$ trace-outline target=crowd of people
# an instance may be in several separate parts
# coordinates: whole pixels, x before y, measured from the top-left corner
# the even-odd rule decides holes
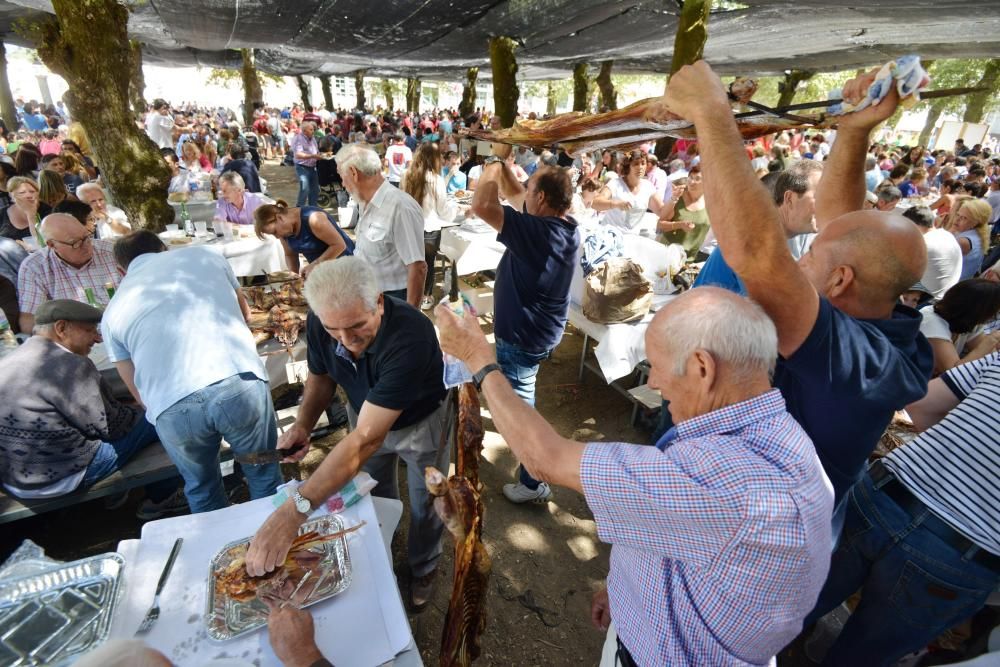
[[[665,97],[671,108],[694,123],[698,140],[678,142],[669,160],[657,160],[652,146],[578,156],[472,141],[457,130],[496,123],[485,114],[326,111],[321,108],[261,109],[246,129],[222,110],[178,110],[157,99],[142,123],[173,169],[172,192],[207,183],[218,192],[217,215],[281,240],[288,267],[305,278],[308,373],[295,423],[279,436],[267,376],[246,323],[250,309],[225,258],[199,247],[171,253],[155,233],[132,229],[104,192],[84,142],[45,136],[48,143],[20,142],[11,163],[0,159],[9,198],[0,226],[15,267],[8,280],[18,309],[5,320],[27,340],[0,367],[0,469],[4,491],[28,503],[85,488],[120,468],[147,443],[161,441],[182,478],[147,487],[146,519],[177,511],[209,512],[229,504],[216,461],[223,437],[237,454],[286,449],[288,463],[305,458],[316,423],[343,389],[350,430],[315,471],[264,523],[251,541],[245,564],[253,577],[277,568],[310,513],[363,469],[376,480],[375,495],[398,497],[398,460],[408,464],[408,604],[422,610],[434,591],[443,529],[422,478],[425,467],[448,468],[443,352],[463,361],[488,402],[492,421],[521,464],[501,492],[511,503],[546,503],[558,485],[581,493],[595,517],[598,537],[612,546],[607,585],[592,598],[592,622],[607,633],[601,665],[762,665],[858,590],[863,594],[823,664],[890,664],[977,613],[1000,582],[1000,511],[994,500],[1000,454],[995,415],[1000,389],[1000,250],[990,230],[1000,219],[1000,161],[981,145],[934,150],[872,142],[872,130],[894,113],[898,97],[842,118],[836,131],[791,131],[748,143],[740,137],[721,81],[703,61],[674,74]],[[629,234],[649,212],[659,242],[678,245],[700,271],[694,286],[657,312],[645,334],[650,386],[664,397],[661,427],[648,445],[564,439],[534,407],[538,372],[563,338],[582,237],[601,227]],[[492,345],[474,314],[433,306],[440,224],[464,213],[492,227],[505,250],[496,272]],[[258,157],[279,158],[295,168],[299,189],[296,206],[259,195]],[[897,412],[905,410],[918,435],[871,465],[870,456]],[[358,207],[350,225],[318,207],[322,170]],[[274,624],[309,629],[281,650],[319,660],[306,611],[274,614]],[[282,481],[278,464],[242,467],[252,498],[269,496]],[[102,340],[127,394],[116,393],[86,356]],[[860,99],[875,74],[869,72],[845,84],[844,99]],[[190,335],[209,321],[215,335]]]

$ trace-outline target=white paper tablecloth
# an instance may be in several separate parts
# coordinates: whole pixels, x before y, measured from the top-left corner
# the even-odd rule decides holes
[[[270,647],[265,627],[221,644],[208,638],[204,623],[209,561],[225,544],[253,534],[271,511],[271,499],[261,499],[214,512],[154,521],[144,525],[141,538],[120,543],[119,552],[126,556],[125,593],[112,626],[112,638],[131,638],[152,601],[156,583],[176,536],[185,540],[161,599],[161,617],[143,640],[169,657],[178,667],[208,665],[213,660],[238,659],[264,666],[280,664]],[[338,596],[309,607],[314,619],[319,650],[334,664],[363,667],[384,664],[412,645],[412,636],[378,524],[378,519],[370,496],[341,514],[347,527],[366,520],[366,525],[348,538],[353,573],[351,586]],[[415,649],[402,662],[420,664]]]
[[[259,275],[287,269],[283,248],[276,238],[268,236],[262,241],[255,236],[239,238],[228,241],[215,236],[210,230],[207,236],[196,237],[191,243],[182,245],[172,245],[168,242],[172,237],[171,232],[166,232],[161,235],[170,251],[180,251],[193,247],[206,247],[225,257],[238,277]],[[243,229],[244,234],[249,233]]]
[[[480,271],[493,270],[497,268],[505,247],[496,240],[497,234],[495,230],[480,219],[470,218],[461,225],[442,229],[440,252],[455,263],[455,271],[458,276],[467,275]]]

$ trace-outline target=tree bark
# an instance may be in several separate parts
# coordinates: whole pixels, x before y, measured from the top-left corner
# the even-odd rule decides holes
[[[395,105],[394,94],[392,82],[387,79],[382,79],[381,84],[382,91],[386,101],[386,107],[389,112],[393,112]]]
[[[675,39],[670,74],[674,74],[685,65],[691,64],[703,58],[704,47],[707,40],[707,24],[713,0],[684,0],[682,7]],[[660,159],[666,159],[672,153],[676,140],[670,136],[658,141],[655,148],[655,154]],[[669,87],[669,75],[666,83]]]
[[[147,111],[148,105],[144,95],[145,84],[143,68],[142,50],[141,43],[137,40],[130,40],[130,58],[129,62],[130,68],[129,89],[128,94],[133,113],[138,118]]]
[[[574,93],[573,98],[573,110],[582,112],[587,111],[588,89],[588,72],[589,68],[586,63],[579,63],[574,67],[573,74]]]
[[[783,80],[779,83],[779,96],[776,107],[780,107],[785,106],[791,103],[798,91],[799,85],[815,76],[815,72],[794,69],[786,72]]]
[[[263,104],[263,93],[262,88],[255,65],[255,55],[252,49],[241,49],[242,62],[241,73],[244,92],[243,117],[245,126],[252,126],[256,109]]]
[[[919,135],[917,143],[922,146],[927,146],[931,135],[935,127],[947,104],[947,99],[939,98],[931,103],[925,123],[924,127]]]
[[[365,110],[367,101],[366,99],[364,87],[364,77],[366,73],[366,70],[359,70],[355,73],[356,107],[360,110]]]
[[[490,59],[493,77],[494,110],[503,128],[511,127],[516,119],[519,96],[519,90],[516,79],[518,68],[515,55],[517,44],[511,37],[497,36],[489,40]]]
[[[18,121],[15,104],[11,91],[7,68],[6,49],[4,42],[0,40],[0,118],[1,116],[9,132],[16,132],[18,125]]]
[[[1000,92],[1000,59],[992,59],[987,63],[982,76],[976,86],[987,90],[970,94],[963,118],[963,122],[974,123],[981,123],[984,118],[988,101]]]
[[[310,87],[304,76],[296,74],[295,79],[299,89],[302,103],[306,110],[309,110],[312,106],[310,98]]]
[[[422,94],[422,86],[419,78],[408,78],[406,92],[406,104],[408,112],[419,113],[419,107]]]
[[[459,115],[463,118],[467,117],[475,111],[476,100],[477,96],[476,87],[479,67],[469,67],[466,72],[466,80],[463,86],[463,90],[462,99],[458,109]]]
[[[330,75],[321,75],[319,78],[320,80],[322,92],[324,99],[325,107],[328,111],[332,111],[334,107]]]
[[[49,70],[63,77],[69,88],[66,99],[71,112],[84,128],[108,189],[135,227],[160,231],[174,219],[174,210],[167,202],[167,189],[170,179],[170,171],[154,143],[137,126],[129,108],[130,45],[127,34],[128,8],[117,0],[51,0],[55,15],[29,27],[25,31],[34,41],[39,55]]]
[[[611,73],[613,65],[613,61],[609,60],[601,63],[600,71],[596,79],[597,86],[600,93],[600,106],[602,111],[607,110],[617,110],[617,99],[618,95],[611,78]]]
[[[557,105],[556,92],[552,81],[547,81],[547,99],[546,114],[550,116],[555,114]]]

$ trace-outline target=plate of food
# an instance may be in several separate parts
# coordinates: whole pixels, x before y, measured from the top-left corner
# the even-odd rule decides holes
[[[347,536],[363,526],[364,522],[346,529],[340,515],[331,514],[304,523],[283,564],[272,572],[259,577],[250,577],[246,570],[245,559],[250,541],[249,537],[226,545],[211,560],[209,569],[206,620],[208,637],[218,641],[226,641],[266,625],[270,609],[264,600],[290,604],[303,608],[342,593],[351,585],[352,575]]]
[[[463,189],[459,189],[461,190],[456,190],[453,194],[456,200],[464,202],[470,201],[473,195],[473,192]]]
[[[180,237],[170,238],[167,244],[176,246],[183,245],[187,245],[192,243],[193,239],[189,237],[184,236]]]

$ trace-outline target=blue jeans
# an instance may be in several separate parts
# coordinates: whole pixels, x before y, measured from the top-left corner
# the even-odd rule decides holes
[[[208,386],[185,397],[160,414],[155,424],[162,443],[185,481],[185,494],[193,513],[212,511],[227,506],[219,465],[219,449],[223,437],[236,455],[276,449],[277,424],[268,384],[250,373],[242,373]],[[255,499],[270,496],[283,481],[278,463],[260,465],[243,465],[242,469],[247,480],[251,498]]]
[[[510,383],[516,394],[529,405],[533,407],[535,403],[535,391],[536,379],[540,363],[551,356],[551,349],[540,352],[533,352],[527,351],[517,345],[496,337],[496,354],[498,363],[503,373]],[[539,481],[530,476],[523,466],[519,466],[519,481],[527,487],[533,490],[538,488]]]
[[[120,469],[144,447],[159,440],[156,430],[143,416],[124,437],[110,442],[102,442],[87,468],[79,488],[84,490]],[[146,485],[146,494],[153,502],[159,502],[171,495],[177,487],[176,477]]]
[[[881,480],[877,485],[868,474],[848,492],[845,524],[839,546],[833,555],[830,572],[816,606],[805,622],[806,628],[861,588],[862,599],[827,656],[824,665],[890,665],[905,654],[921,648],[934,638],[978,611],[1000,580],[1000,575],[967,558],[927,529],[925,523],[941,521],[926,509],[912,517],[879,488],[892,479]]]
[[[307,204],[314,207],[317,205],[319,190],[318,172],[315,167],[309,167],[296,164],[295,167],[299,185],[299,191],[297,199],[297,208]]]

